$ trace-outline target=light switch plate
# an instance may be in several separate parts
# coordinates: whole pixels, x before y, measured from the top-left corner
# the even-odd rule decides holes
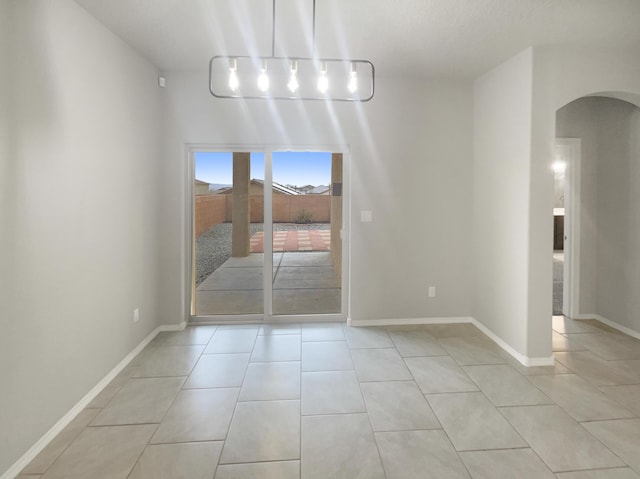
[[[361,213],[361,222],[372,222],[372,211],[368,210],[362,210]]]

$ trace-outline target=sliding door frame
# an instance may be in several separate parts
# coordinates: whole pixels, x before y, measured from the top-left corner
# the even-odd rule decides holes
[[[340,321],[345,322],[349,315],[350,253],[350,170],[351,166],[349,147],[345,145],[301,145],[285,144],[263,145],[239,144],[230,145],[212,144],[186,144],[186,174],[185,231],[183,249],[184,254],[183,259],[183,297],[186,322],[197,324],[217,324],[270,323]],[[341,153],[343,159],[342,216],[341,234],[342,246],[341,287],[341,313],[319,314],[273,315],[273,236],[272,153],[277,151],[306,152],[320,152]],[[264,218],[263,313],[253,314],[221,315],[195,315],[195,305],[196,294],[195,279],[195,193],[194,189],[195,171],[195,154],[201,152],[235,152],[263,153],[265,162],[264,181]]]

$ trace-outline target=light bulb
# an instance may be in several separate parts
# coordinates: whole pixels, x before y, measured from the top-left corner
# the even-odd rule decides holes
[[[292,72],[290,76],[289,81],[287,85],[289,89],[292,93],[294,93],[298,90],[299,86],[299,85],[296,74]]]
[[[299,86],[299,84],[297,78],[297,64],[296,60],[291,62],[290,73],[290,77],[287,86],[292,93],[294,93],[298,90]]]
[[[324,94],[328,89],[329,85],[329,82],[327,76],[327,68],[326,63],[322,63],[321,73],[320,77],[319,77],[317,86],[319,91]]]
[[[262,92],[266,92],[269,88],[269,79],[266,73],[266,71],[262,70],[258,78],[258,87]]]
[[[236,91],[239,85],[239,81],[236,72],[233,70],[230,71],[229,80],[229,88],[234,92]]]
[[[327,74],[323,72],[320,77],[318,81],[318,89],[321,93],[325,93],[328,89],[329,84],[328,79],[326,75]]]
[[[266,61],[262,62],[261,72],[258,78],[257,84],[260,91],[265,92],[269,89],[269,78],[267,75],[267,68]]]
[[[351,71],[350,74],[348,86],[348,90],[352,93],[356,92],[358,88],[358,85],[357,74],[355,71]]]
[[[237,63],[235,59],[234,59],[229,69],[230,73],[229,74],[229,80],[228,84],[231,91],[235,92],[239,86],[239,82],[236,71],[237,71]]]
[[[559,161],[554,162],[552,166],[554,173],[559,174],[564,174],[566,169],[566,163],[558,160]]]

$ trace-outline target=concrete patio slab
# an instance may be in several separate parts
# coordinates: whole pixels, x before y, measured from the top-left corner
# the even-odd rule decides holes
[[[312,267],[298,266],[285,267],[281,265],[274,281],[274,289],[315,289],[340,288],[340,282],[332,266],[316,266]]]
[[[221,267],[213,273],[198,287],[198,291],[204,291],[208,290],[218,291],[241,290],[255,290],[262,289],[263,285],[263,278],[262,267]]]
[[[323,314],[340,313],[341,307],[341,290],[338,288],[334,289],[295,289],[273,290],[273,310],[274,314]]]
[[[306,314],[339,313],[341,309],[341,283],[332,265],[330,252],[286,252],[274,254],[273,267],[273,314]],[[258,314],[263,312],[263,268],[264,254],[255,253],[245,257],[231,257],[196,288],[196,314],[201,315],[209,315]]]
[[[330,254],[325,252],[288,252],[283,255],[281,266],[333,266]]]
[[[213,315],[254,314],[259,314],[263,312],[263,290],[238,290],[236,291],[196,291],[196,313],[199,315]]]

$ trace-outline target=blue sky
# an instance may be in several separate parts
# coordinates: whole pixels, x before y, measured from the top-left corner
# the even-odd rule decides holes
[[[282,184],[289,184],[299,186],[310,184],[316,186],[321,185],[329,185],[331,176],[331,152],[273,152],[272,156],[273,170],[273,181]],[[232,184],[232,152],[221,153],[205,152],[197,152],[195,156],[196,167],[195,168],[196,178],[209,183],[222,184]],[[251,153],[251,178],[264,179],[264,153]]]

